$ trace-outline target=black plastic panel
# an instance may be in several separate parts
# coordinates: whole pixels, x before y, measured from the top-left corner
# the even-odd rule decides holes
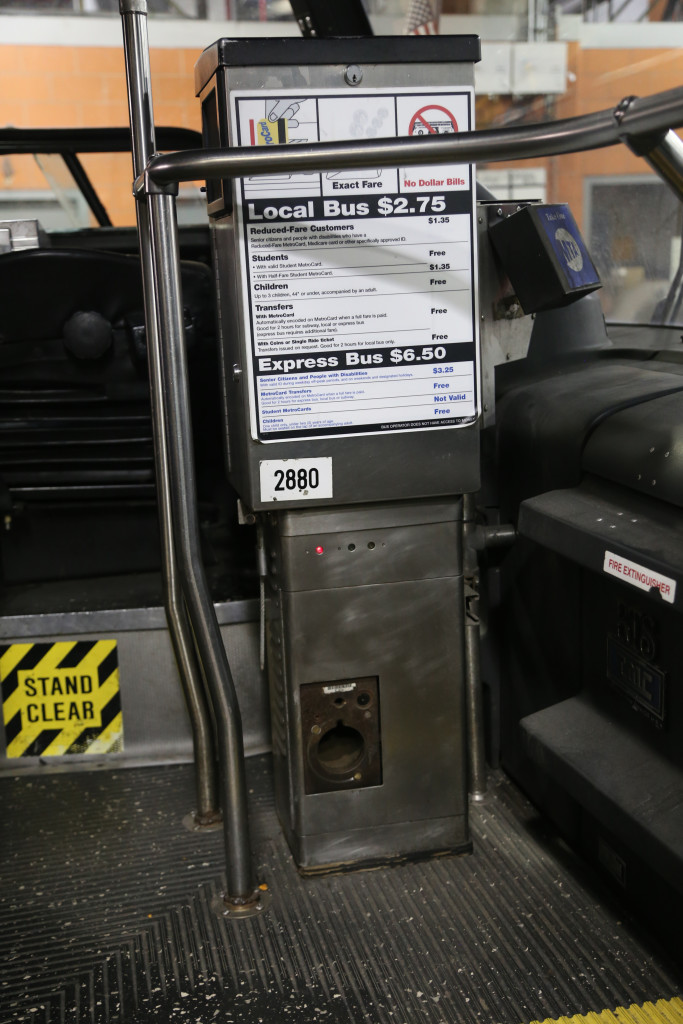
[[[584,698],[573,698],[528,717],[521,724],[527,738],[531,755],[544,772],[548,772],[600,821],[633,848],[679,891],[683,891],[683,805],[679,799],[683,783],[683,772],[638,738],[611,720],[610,715],[600,711]]]
[[[478,62],[481,56],[479,36],[474,35],[456,36],[410,36],[360,37],[332,39],[268,38],[220,39],[204,51],[195,66],[195,87],[197,95],[204,88],[219,67],[247,67],[275,65],[330,65],[360,62],[379,64],[404,63],[433,63]]]
[[[582,462],[586,470],[640,492],[683,508],[683,446],[680,441],[682,403],[680,394],[669,394],[614,414],[605,422],[599,425],[587,443]]]
[[[518,503],[524,498],[558,488],[577,486],[583,473],[582,454],[587,438],[598,424],[621,410],[666,394],[683,391],[683,376],[664,362],[598,358],[588,363],[585,355],[580,361],[558,366],[554,371],[542,365],[537,372],[527,370],[526,380],[521,375],[521,368],[510,366],[510,379],[497,405],[497,414],[502,518],[516,517]]]
[[[526,500],[520,507],[518,528],[521,535],[586,567],[602,573],[606,550],[644,567],[654,576],[667,577],[675,583],[683,578],[683,539],[679,514],[672,508],[619,487],[589,478],[578,488],[548,492]],[[648,593],[650,600],[660,603],[664,600],[679,609],[683,607],[683,588],[679,585],[661,593],[654,588]],[[626,594],[633,589],[626,576],[619,584]]]

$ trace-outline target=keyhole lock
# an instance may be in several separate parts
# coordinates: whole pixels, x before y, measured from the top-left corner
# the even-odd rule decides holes
[[[347,66],[344,71],[344,78],[347,84],[351,86],[357,86],[362,82],[363,72],[361,68],[355,64]]]

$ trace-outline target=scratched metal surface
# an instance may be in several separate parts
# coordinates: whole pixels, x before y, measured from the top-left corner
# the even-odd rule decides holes
[[[221,833],[198,835],[183,829],[180,819],[193,805],[190,766],[33,776],[1,780],[0,1022],[33,1024],[170,1021],[189,1022],[367,1024],[463,1024],[479,1022],[510,1024],[596,1010],[680,994],[675,971],[609,904],[559,841],[542,830],[534,812],[502,775],[494,775],[486,803],[472,808],[474,854],[323,878],[301,879],[293,865],[273,811],[268,757],[249,759],[253,843],[260,880],[268,882],[274,899],[265,916],[237,923],[220,921],[210,910],[211,899],[222,887]]]

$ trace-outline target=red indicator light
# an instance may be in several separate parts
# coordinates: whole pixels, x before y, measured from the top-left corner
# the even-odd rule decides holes
[[[315,553],[318,555],[322,555],[324,553],[324,549],[322,545],[318,545],[315,549]]]

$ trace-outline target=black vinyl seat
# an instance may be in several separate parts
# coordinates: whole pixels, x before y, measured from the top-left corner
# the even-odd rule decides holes
[[[132,569],[149,570],[158,564],[152,431],[146,358],[140,257],[107,252],[60,249],[37,249],[0,254],[0,515],[6,518],[1,544],[4,580],[46,579]],[[211,270],[201,262],[182,262],[182,280],[188,351],[194,364],[210,362],[215,379],[215,343]]]

